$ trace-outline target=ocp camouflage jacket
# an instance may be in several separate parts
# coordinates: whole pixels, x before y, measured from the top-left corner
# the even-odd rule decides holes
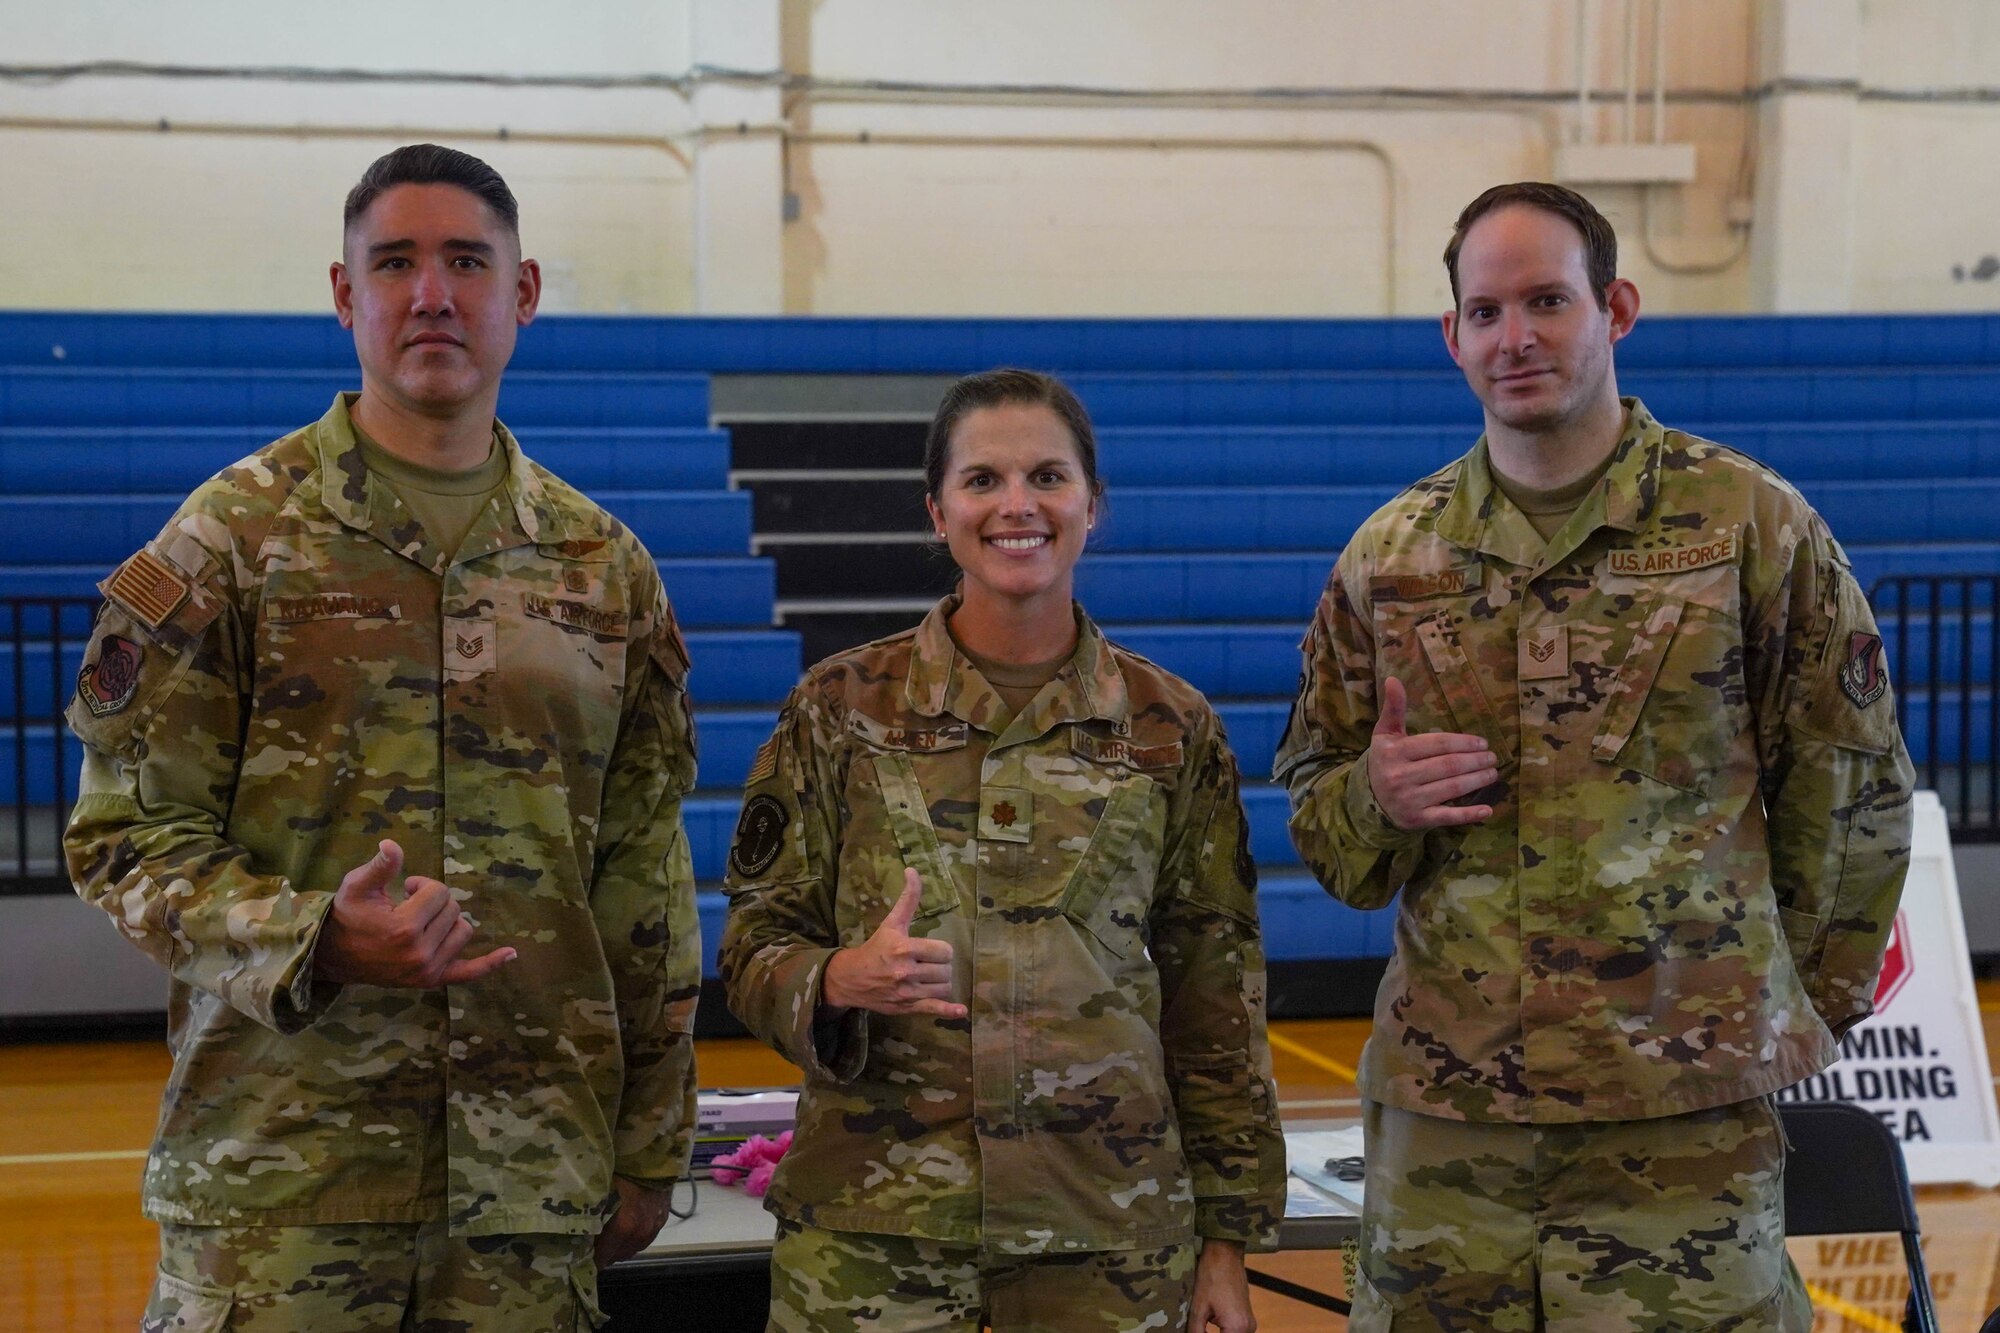
[[[732,900],[719,960],[732,1009],[754,1032],[807,1071],[796,1140],[777,1171],[768,1202],[779,1216],[826,1229],[907,1234],[1017,1254],[1153,1246],[1209,1235],[1269,1247],[1283,1207],[1285,1168],[1265,1033],[1265,971],[1235,763],[1213,710],[1186,683],[1109,643],[1079,611],[1080,641],[1068,666],[1002,730],[1004,704],[955,648],[945,622],[957,601],[947,598],[917,629],[824,661],[797,687],[753,769],[726,885]],[[906,865],[921,872],[925,890],[912,933],[949,940],[967,1020],[848,1012],[832,1023],[820,1005],[822,971],[835,948],[865,942],[901,893]]]
[[[1359,908],[1381,907],[1402,889],[1394,950],[1359,1073],[1363,1095],[1415,1111],[1456,1118],[1546,1122],[1648,1118],[1762,1095],[1825,1067],[1836,1057],[1835,1035],[1866,1015],[1908,861],[1913,772],[1900,735],[1875,622],[1840,547],[1796,490],[1738,452],[1662,427],[1633,399],[1628,424],[1604,479],[1548,544],[1494,486],[1485,446],[1404,491],[1357,531],[1337,564],[1302,647],[1306,670],[1275,768],[1293,796],[1292,833],[1305,861],[1334,896]],[[1390,825],[1373,799],[1367,772],[1380,681],[1395,674],[1409,690],[1409,731],[1464,731],[1485,737],[1500,762],[1491,819],[1469,827],[1409,834]]]
[[[448,1220],[455,1233],[595,1232],[607,1210],[613,1172],[659,1184],[684,1173],[694,1125],[691,1025],[700,967],[691,867],[678,804],[695,779],[686,658],[653,562],[629,530],[497,436],[511,463],[505,487],[448,560],[362,460],[342,398],[319,423],[269,445],[198,488],[156,539],[112,574],[68,719],[87,744],[81,791],[64,843],[77,890],[169,971],[173,1070],[143,1188],[148,1216],[179,1223],[261,1225]],[[316,982],[311,957],[337,885],[387,837],[402,844],[406,872],[443,879],[478,929],[466,956],[512,944],[519,957],[479,983],[427,991]]]

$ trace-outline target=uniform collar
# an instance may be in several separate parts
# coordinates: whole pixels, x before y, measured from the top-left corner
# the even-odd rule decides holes
[[[323,501],[335,518],[347,526],[368,533],[402,556],[440,573],[447,563],[388,485],[370,472],[354,431],[349,409],[359,394],[341,393],[311,432],[324,484]],[[509,461],[504,485],[507,505],[483,513],[461,543],[456,562],[527,544],[552,545],[606,535],[557,500],[504,424],[495,422],[496,436]]]
[[[988,729],[1007,710],[997,694],[958,649],[946,623],[962,602],[956,593],[935,604],[915,633],[906,686],[906,701],[914,712],[931,718],[946,714]],[[1038,734],[1059,723],[1095,718],[1105,720],[1122,732],[1129,724],[1129,700],[1124,679],[1106,639],[1080,606],[1072,604],[1078,627],[1078,643],[1070,659],[1052,683],[1007,727],[1010,733],[1029,723]]]
[[[1664,429],[1636,397],[1624,397],[1627,420],[1608,469],[1564,530],[1579,540],[1562,544],[1572,548],[1601,525],[1632,533],[1645,527],[1657,502]],[[1494,482],[1486,437],[1482,437],[1461,462],[1456,486],[1438,514],[1434,527],[1439,536],[1460,546],[1528,565],[1545,562],[1540,540],[1526,520],[1508,504]],[[1549,545],[1547,564],[1563,557]]]

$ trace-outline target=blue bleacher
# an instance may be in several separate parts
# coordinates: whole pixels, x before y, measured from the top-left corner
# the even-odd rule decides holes
[[[686,627],[769,626],[776,593],[774,567],[769,559],[749,557],[659,559],[660,573],[680,622]],[[25,564],[0,566],[0,599],[31,597],[95,597],[97,584],[110,572],[111,563],[80,565]]]
[[[1447,426],[1112,427],[1100,432],[1100,467],[1120,507],[1125,487],[1254,486],[1388,486],[1393,490],[1447,464],[1466,451],[1477,437],[1478,423]],[[2000,476],[2000,419],[1941,422],[1845,422],[1802,425],[1678,420],[1673,425],[1740,450],[1796,482]]]
[[[0,427],[89,427],[250,426],[275,421],[305,424],[322,416],[338,392],[356,387],[352,370],[300,371],[188,369],[95,369],[0,366]],[[680,374],[603,374],[574,371],[553,374],[521,372],[506,376],[500,403],[501,418],[518,431],[542,427],[705,427],[709,424],[707,376]]]
[[[521,332],[513,365],[517,371],[568,370],[723,373],[953,374],[998,365],[1021,365],[1064,372],[1312,371],[1339,367],[1393,370],[1444,368],[1449,363],[1434,319],[1066,319],[546,316]],[[1617,349],[1623,369],[1774,367],[1917,367],[2000,364],[2000,318],[1992,315],[1648,316]],[[348,369],[354,364],[351,336],[329,315],[0,312],[0,366]]]
[[[1242,762],[1270,956],[1281,961],[1380,957],[1390,946],[1394,910],[1358,914],[1333,903],[1297,865],[1285,832],[1286,801],[1268,774],[1299,671],[1297,644],[1338,552],[1358,523],[1404,484],[1460,455],[1478,435],[1478,413],[1431,320],[1080,320],[547,317],[524,331],[500,407],[537,459],[608,505],[660,554],[663,577],[691,640],[703,786],[686,804],[710,966],[723,904],[713,887],[739,809],[737,787],[799,670],[797,636],[772,631],[773,567],[749,554],[748,497],[729,492],[727,435],[709,428],[707,376],[728,373],[948,373],[1015,363],[1064,372],[1094,411],[1111,502],[1078,578],[1078,595],[1117,641],[1187,677],[1213,696]],[[1618,349],[1621,383],[1669,423],[1732,445],[1784,473],[1828,516],[1866,588],[1894,576],[2000,571],[2000,315],[1951,316],[1647,317]],[[355,378],[351,338],[328,316],[129,315],[0,312],[0,595],[83,595],[203,477],[323,410]],[[1993,711],[1992,611],[1973,620],[1971,717],[1923,688],[1932,654],[1926,622],[1886,639],[1916,754],[1958,762],[1960,720],[1971,723],[1971,758],[1988,757]],[[1944,620],[1935,656],[1944,683],[1961,677],[1957,632]],[[30,722],[25,738],[34,773],[55,741],[46,724]],[[28,685],[62,693],[46,654],[28,661]],[[11,792],[14,737],[0,734],[0,792]],[[13,686],[12,653],[0,648],[0,701]]]
[[[1219,374],[1083,374],[1070,381],[1096,422],[1106,427],[1236,425],[1457,425],[1475,433],[1480,415],[1457,370],[1432,371],[1364,371]],[[1648,370],[1620,378],[1621,389],[1639,395],[1662,421],[1829,422],[1890,419],[1977,420],[2000,416],[2000,377],[1984,366],[1913,369]]]
[[[288,432],[285,426],[204,428],[82,427],[0,429],[0,495],[158,493],[185,494],[210,476]],[[729,461],[727,432],[708,429],[611,428],[537,431],[529,455],[569,483],[585,490],[721,490],[727,486]]]
[[[24,564],[56,548],[73,560],[113,566],[159,532],[181,504],[181,495],[40,495],[0,497],[0,564]],[[741,553],[748,549],[751,532],[750,496],[744,492],[601,491],[594,497],[631,528],[659,558]]]

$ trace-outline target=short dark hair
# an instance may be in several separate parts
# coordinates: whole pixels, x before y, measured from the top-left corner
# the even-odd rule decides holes
[[[349,192],[344,205],[343,231],[351,228],[381,194],[394,187],[407,184],[443,184],[459,187],[479,197],[501,220],[509,233],[518,238],[518,202],[500,174],[485,161],[466,153],[436,144],[425,143],[402,146],[374,160]]]
[[[1601,308],[1606,307],[1608,288],[1617,278],[1617,239],[1611,224],[1585,197],[1563,186],[1544,182],[1518,182],[1490,187],[1464,208],[1457,220],[1443,257],[1450,281],[1455,307],[1461,299],[1457,263],[1466,235],[1474,223],[1491,212],[1512,205],[1522,205],[1553,214],[1573,224],[1583,237],[1586,271],[1592,292]]]
[[[1093,496],[1101,496],[1104,488],[1097,472],[1097,452],[1093,426],[1083,404],[1069,387],[1051,375],[1015,368],[1001,368],[960,378],[946,390],[927,433],[923,461],[926,493],[935,501],[943,489],[952,433],[967,414],[980,409],[1012,403],[1039,404],[1049,407],[1067,428],[1075,444],[1082,472]]]

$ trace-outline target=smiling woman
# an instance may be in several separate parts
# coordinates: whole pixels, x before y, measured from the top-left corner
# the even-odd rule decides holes
[[[1026,371],[1001,370],[960,380],[945,396],[926,440],[925,468],[928,514],[963,574],[960,606],[950,619],[953,635],[967,651],[1003,663],[1041,663],[1066,658],[1077,637],[1071,606],[1074,570],[1094,521],[1103,485],[1097,475],[1095,438],[1086,411],[1068,388],[1052,378]]]
[[[1076,1309],[1099,1309],[1124,1323],[1246,1332],[1251,1326],[1243,1251],[1274,1246],[1285,1181],[1263,1008],[1264,966],[1237,769],[1212,707],[1188,684],[1110,643],[1071,598],[1074,571],[1100,500],[1094,440],[1084,408],[1059,381],[1025,371],[998,371],[958,381],[940,404],[926,445],[927,510],[964,576],[919,628],[827,659],[795,690],[755,765],[726,883],[732,905],[718,960],[732,1008],[751,1030],[806,1070],[797,1134],[766,1199],[781,1221],[773,1262],[772,1328],[847,1329],[865,1305],[878,1326],[965,1330],[1063,1326]],[[922,1292],[896,1278],[917,1266],[937,1279]]]

